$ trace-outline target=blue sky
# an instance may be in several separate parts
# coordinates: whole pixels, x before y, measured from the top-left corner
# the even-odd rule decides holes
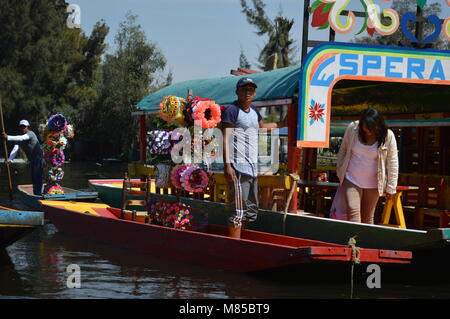
[[[120,22],[124,21],[126,13],[130,11],[138,16],[138,22],[142,27],[149,40],[157,44],[167,59],[168,65],[174,76],[173,83],[194,79],[218,77],[229,75],[231,69],[237,68],[239,64],[239,54],[242,47],[253,69],[257,69],[256,64],[259,51],[264,45],[266,37],[260,37],[255,34],[255,28],[248,24],[241,9],[240,0],[85,0],[68,0],[67,2],[79,5],[81,9],[81,26],[84,32],[89,35],[94,24],[102,18],[110,28],[110,32],[106,40],[109,46],[109,51],[114,50],[114,37],[117,32]],[[265,0],[266,6],[266,12],[270,18],[274,18],[282,7],[284,16],[295,20],[290,36],[296,41],[298,49],[298,59],[300,59],[300,45],[302,28],[303,0]],[[327,31],[311,31],[310,38],[315,40],[326,39]],[[450,15],[450,10],[445,4],[444,0],[441,0],[444,18]],[[362,9],[359,1],[353,0],[350,8],[356,10]],[[336,41],[349,41],[351,36],[338,35]],[[383,7],[390,6],[390,3],[374,0],[375,3]],[[252,0],[246,0],[250,6]]]

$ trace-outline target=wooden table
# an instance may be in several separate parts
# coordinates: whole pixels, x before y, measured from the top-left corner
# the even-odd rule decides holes
[[[401,201],[401,197],[403,192],[411,190],[416,190],[419,188],[416,186],[397,186],[397,193],[390,199],[386,201],[382,214],[381,219],[380,225],[401,228],[406,228],[405,217],[404,219],[403,209]],[[307,187],[311,188],[326,189],[337,189],[340,183],[330,182],[319,182],[315,181],[299,180],[298,183],[299,187],[303,189]],[[389,223],[392,212],[392,208],[395,214],[396,224],[391,224]],[[306,199],[307,198],[303,198],[303,204]]]

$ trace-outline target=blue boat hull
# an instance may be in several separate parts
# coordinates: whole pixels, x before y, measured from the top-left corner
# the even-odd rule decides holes
[[[13,211],[15,210],[0,210],[0,249],[5,248],[21,238],[31,232],[36,228],[42,226],[44,223],[44,212]]]

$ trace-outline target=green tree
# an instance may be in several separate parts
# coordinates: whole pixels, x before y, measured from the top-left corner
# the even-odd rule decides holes
[[[239,67],[241,68],[245,68],[250,69],[251,67],[251,65],[248,60],[244,52],[242,46],[241,49],[239,59]]]
[[[409,39],[405,37],[400,27],[394,34],[387,36],[377,35],[373,37],[367,36],[354,38],[353,41],[357,43],[379,44],[383,45],[413,47],[413,45]],[[398,12],[400,17],[404,15],[407,12],[412,12],[416,13],[417,7],[417,0],[394,0],[392,8]],[[426,4],[422,11],[422,16],[427,17],[433,15],[439,16],[442,12],[440,3],[434,3]],[[441,36],[432,43],[433,48],[440,49],[450,49],[450,43]],[[424,38],[434,32],[434,26],[425,22],[423,25],[423,38]],[[415,34],[416,30],[416,23],[410,22],[408,26],[411,33]],[[383,24],[387,24],[391,21],[383,16],[381,20]]]
[[[89,110],[88,117],[98,124],[90,129],[93,138],[89,149],[96,149],[99,157],[116,156],[128,161],[132,144],[136,144],[137,132],[137,117],[132,117],[131,113],[135,110],[135,105],[152,91],[166,85],[170,84],[172,77],[171,73],[164,79],[161,74],[164,70],[166,65],[166,60],[162,52],[155,44],[148,40],[140,25],[136,24],[137,16],[129,12],[126,16],[126,20],[119,25],[119,30],[115,37],[115,44],[116,48],[114,54],[107,54],[100,70],[98,86],[99,99],[96,105]]]
[[[67,28],[66,2],[61,0],[1,0],[0,5],[0,27],[2,31],[0,35],[0,91],[7,121],[7,131],[14,135],[19,120],[26,117],[31,123],[32,129],[36,129],[39,123],[44,123],[51,114],[62,113],[67,117],[69,121],[82,130],[84,121],[83,114],[86,107],[96,101],[97,95],[92,87],[95,80],[95,74],[106,46],[104,41],[109,29],[104,23],[97,23],[90,37],[87,37],[81,29],[71,29]],[[76,139],[80,135],[76,131]]]
[[[249,7],[246,0],[240,0],[241,2],[242,11],[246,16],[248,22],[257,28],[256,34],[260,36],[267,35],[268,39],[260,53],[258,59],[259,63],[261,63],[260,68],[266,71],[276,68],[286,67],[293,64],[295,49],[293,46],[294,41],[290,37],[289,33],[294,23],[293,19],[284,18],[280,8],[280,11],[273,21],[268,18],[264,10],[265,4],[260,0],[252,0],[254,9]]]

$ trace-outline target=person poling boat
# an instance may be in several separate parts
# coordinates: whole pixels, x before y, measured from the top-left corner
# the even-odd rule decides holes
[[[239,238],[241,229],[243,224],[255,221],[257,217],[258,207],[258,191],[257,174],[258,152],[258,128],[264,128],[269,129],[285,127],[285,122],[273,123],[263,123],[262,117],[257,109],[252,103],[253,99],[256,95],[256,91],[257,85],[252,79],[245,77],[239,80],[236,85],[236,94],[238,99],[232,104],[228,105],[222,113],[223,132],[224,140],[223,146],[224,166],[224,172],[227,180],[231,182],[234,187],[230,187],[229,198],[233,211],[232,215],[229,219],[229,228],[231,237]]]
[[[43,152],[38,139],[35,133],[29,129],[30,125],[27,120],[21,120],[19,123],[19,128],[22,134],[23,135],[12,136],[5,133],[2,134],[4,138],[8,141],[14,142],[15,144],[6,163],[10,164],[16,156],[20,146],[24,151],[30,163],[31,175],[33,186],[33,193],[36,195],[41,195],[43,183],[43,169],[44,163]]]

